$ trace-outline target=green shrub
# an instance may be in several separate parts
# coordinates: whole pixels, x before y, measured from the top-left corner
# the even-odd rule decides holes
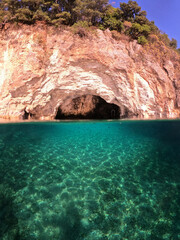
[[[116,30],[120,32],[122,31],[124,27],[122,22],[121,21],[116,19],[117,18],[111,17],[110,18],[104,19],[104,26],[105,28],[109,28],[111,30]]]
[[[33,14],[29,9],[25,8],[20,8],[22,9],[18,9],[16,12],[15,17],[17,21],[17,22],[30,23],[32,22],[32,18]]]
[[[76,34],[80,36],[82,38],[87,36],[88,34],[89,27],[89,23],[86,21],[80,21],[76,23],[71,27],[73,27],[73,31],[75,35]]]
[[[47,12],[43,12],[43,11],[39,9],[34,13],[33,18],[33,20],[44,21],[48,23],[49,21],[50,23],[50,19]]]
[[[56,13],[56,17],[52,20],[51,19],[51,23],[57,27],[62,24],[66,25],[70,25],[71,19],[71,14],[65,11],[57,14]]]
[[[175,49],[177,48],[177,40],[173,38],[172,39],[170,42],[170,47],[171,47]]]
[[[111,30],[116,30],[120,32],[124,29],[124,27],[123,23],[120,19],[120,10],[111,6],[112,7],[109,7],[102,18],[102,24],[104,27],[105,28],[109,28]]]
[[[148,37],[148,36],[150,33],[150,28],[149,26],[145,24],[141,25],[138,23],[133,23],[131,28],[129,30],[129,35],[133,38],[138,39],[138,37],[143,36]]]
[[[161,33],[159,36],[160,40],[167,46],[171,45],[170,44],[170,40],[167,34],[165,33]]]
[[[148,43],[148,41],[145,36],[139,36],[137,40],[139,44],[144,45]]]
[[[103,31],[106,30],[105,26],[101,24],[100,24],[98,28]]]

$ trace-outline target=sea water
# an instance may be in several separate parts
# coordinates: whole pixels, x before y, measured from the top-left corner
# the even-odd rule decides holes
[[[5,240],[124,240],[159,240],[163,239],[180,240],[180,121],[88,121],[86,122],[59,122],[0,124],[0,239]]]

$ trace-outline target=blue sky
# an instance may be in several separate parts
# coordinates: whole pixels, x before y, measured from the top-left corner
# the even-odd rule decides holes
[[[155,21],[155,25],[162,31],[168,34],[168,35],[170,39],[174,38],[176,39],[178,43],[178,47],[180,48],[180,0],[136,0],[136,1],[141,7],[143,11],[144,9],[147,13],[147,19]],[[110,0],[109,2],[115,7],[119,7],[119,3],[122,2],[128,2],[128,0]]]

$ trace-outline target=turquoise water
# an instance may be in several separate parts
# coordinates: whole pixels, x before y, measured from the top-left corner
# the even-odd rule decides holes
[[[0,124],[0,239],[5,240],[126,240],[158,240],[163,239],[180,240],[180,121],[118,121],[104,122],[66,122]]]

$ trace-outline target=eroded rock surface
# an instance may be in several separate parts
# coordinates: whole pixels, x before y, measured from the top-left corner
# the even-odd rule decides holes
[[[0,34],[0,118],[15,119],[25,119],[29,118],[40,119],[53,119],[57,117],[57,114],[60,108],[64,116],[78,115],[85,116],[92,112],[95,107],[93,104],[93,95],[103,99],[106,103],[113,104],[119,108],[119,117],[160,118],[175,118],[180,116],[180,59],[176,53],[168,54],[160,60],[150,51],[146,50],[135,41],[121,40],[115,40],[109,30],[103,31],[97,30],[93,33],[88,33],[88,36],[81,38],[68,29],[64,30],[59,30],[39,24],[35,26],[23,26],[16,29],[11,28],[3,30]],[[78,107],[75,112],[73,103],[78,99],[80,107],[84,101],[86,108]]]

